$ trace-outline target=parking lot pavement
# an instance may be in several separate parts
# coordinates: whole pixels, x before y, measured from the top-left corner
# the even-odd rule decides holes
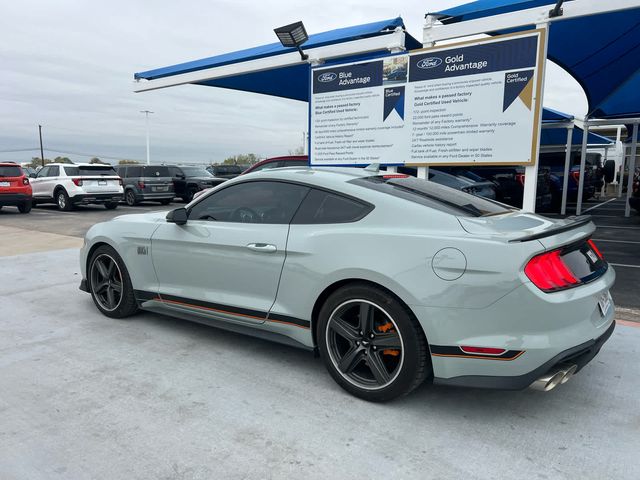
[[[0,290],[0,479],[237,479],[459,478],[640,479],[638,456],[640,418],[637,407],[640,393],[640,328],[619,325],[601,353],[568,383],[548,393],[469,390],[425,385],[409,396],[388,404],[369,404],[348,395],[335,384],[318,360],[308,352],[158,315],[144,313],[127,320],[112,320],[98,313],[88,295],[78,290],[77,249],[0,258],[1,277],[12,281]]]
[[[5,207],[0,210],[0,225],[71,236],[84,237],[85,233],[93,224],[105,221],[120,215],[139,213],[147,213],[153,211],[166,211],[184,206],[183,202],[177,201],[171,204],[163,206],[156,203],[145,203],[132,207],[122,204],[116,210],[106,210],[103,206],[95,205],[79,206],[73,211],[67,212],[61,211],[54,205],[43,205],[33,208],[29,214],[20,214],[16,207]]]

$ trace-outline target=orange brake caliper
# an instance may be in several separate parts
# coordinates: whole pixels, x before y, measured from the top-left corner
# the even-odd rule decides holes
[[[385,333],[389,331],[394,331],[392,322],[388,322],[384,324],[377,327],[377,328],[380,332]],[[384,355],[398,356],[400,353],[400,351],[395,349],[386,349],[382,351],[383,356]]]

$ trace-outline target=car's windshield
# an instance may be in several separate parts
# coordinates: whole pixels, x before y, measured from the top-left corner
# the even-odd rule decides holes
[[[18,166],[0,166],[0,177],[18,177],[22,175],[21,170]]]
[[[459,190],[440,185],[432,181],[427,181],[410,176],[398,175],[382,175],[355,179],[349,182],[359,185],[443,211],[460,216],[471,216],[475,217],[504,214],[513,210],[503,204],[484,198],[468,194]]]
[[[207,171],[204,167],[180,167],[183,172],[186,176],[192,177],[201,176],[208,177],[212,176],[211,173]]]

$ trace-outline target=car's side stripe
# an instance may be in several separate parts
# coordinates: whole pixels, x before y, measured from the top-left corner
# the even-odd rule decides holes
[[[164,294],[156,294],[151,292],[136,290],[135,295],[136,299],[141,302],[151,300],[157,301],[161,303],[171,304],[221,313],[259,320],[285,324],[307,329],[310,328],[310,321],[284,315],[260,311],[202,301],[188,298]]]
[[[509,350],[499,355],[477,354],[464,352],[459,346],[448,346],[430,345],[431,353],[432,356],[445,357],[451,357],[473,359],[493,360],[504,361],[512,361],[524,354],[524,351],[514,350]]]

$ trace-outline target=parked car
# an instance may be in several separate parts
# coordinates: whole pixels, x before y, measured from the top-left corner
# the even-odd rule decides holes
[[[169,165],[168,168],[173,180],[175,195],[182,198],[186,202],[190,202],[193,198],[195,193],[212,187],[220,184],[227,180],[226,178],[220,178],[216,177],[203,167],[193,166],[177,166]]]
[[[246,174],[267,169],[284,167],[305,166],[309,165],[308,157],[306,156],[288,156],[274,157],[263,160],[251,166],[242,173]]]
[[[632,195],[629,199],[630,206],[640,213],[640,169],[636,169],[635,175],[634,175]]]
[[[234,178],[242,174],[244,170],[243,166],[239,165],[213,165],[206,167],[206,170],[215,177],[226,179]]]
[[[37,171],[35,168],[28,166],[25,166],[21,167],[24,173],[27,177],[31,177],[32,175],[37,173]]]
[[[76,205],[101,204],[108,209],[116,209],[123,196],[123,188],[121,179],[111,165],[51,163],[43,167],[31,180],[33,195],[33,204],[57,203],[59,209],[67,211],[74,209]]]
[[[124,199],[128,206],[134,206],[144,201],[157,201],[164,205],[168,204],[175,198],[173,179],[167,166],[143,165],[120,165],[115,168],[123,181],[124,185]]]
[[[615,327],[613,303],[609,294],[615,275],[590,238],[596,229],[588,217],[557,220],[515,210],[505,205],[421,179],[356,168],[309,169],[291,168],[262,171],[237,177],[200,196],[184,209],[123,216],[93,226],[87,233],[80,257],[81,289],[90,293],[98,310],[108,317],[125,318],[141,309],[216,326],[318,351],[335,382],[352,394],[370,401],[388,400],[410,392],[428,378],[445,385],[510,389],[536,388],[547,391],[567,381],[596,355]]]
[[[467,193],[491,199],[496,199],[496,189],[494,183],[483,179],[468,171],[458,170],[447,170],[439,168],[431,167],[429,170],[429,180],[439,184],[460,190]],[[398,167],[398,172],[416,176],[417,172],[415,167]]]
[[[469,166],[467,167],[452,167],[454,172],[456,168],[461,168],[494,183],[496,190],[496,200],[521,209],[524,190],[525,170],[525,166]],[[552,207],[553,201],[551,179],[548,169],[543,168],[539,168],[538,179],[536,194],[536,211],[549,211]]]
[[[29,213],[32,207],[32,188],[29,180],[27,176],[20,165],[12,162],[0,162],[0,209],[4,206],[16,206],[20,213]]]
[[[546,152],[539,155],[540,167],[546,169],[550,172],[551,186],[554,207],[560,206],[561,201],[563,184],[565,161],[565,152]],[[585,166],[585,179],[583,187],[583,201],[593,197],[596,191],[600,190],[604,184],[604,171],[600,154],[588,152],[586,157]],[[580,160],[581,156],[580,152],[572,152],[568,181],[567,198],[570,201],[576,201],[578,194],[578,188],[580,176]]]

